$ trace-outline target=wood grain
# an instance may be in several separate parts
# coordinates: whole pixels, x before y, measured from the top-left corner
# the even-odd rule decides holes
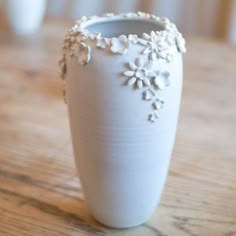
[[[0,33],[0,192],[0,235],[19,236],[45,235],[56,236],[90,235],[141,236],[236,236],[236,228],[236,111],[235,107],[236,97],[235,93],[236,83],[236,48],[221,42],[197,38],[188,38],[188,53],[185,58],[185,78],[182,105],[176,143],[167,182],[160,205],[151,219],[145,224],[139,227],[127,230],[115,230],[104,227],[95,222],[89,214],[82,194],[73,159],[66,109],[62,96],[62,82],[58,79],[57,70],[57,64],[63,35],[68,24],[63,22],[56,23],[50,22],[44,26],[43,30],[39,34],[26,38],[14,37],[4,33]]]

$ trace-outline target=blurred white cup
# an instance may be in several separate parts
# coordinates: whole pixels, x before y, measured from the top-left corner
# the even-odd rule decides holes
[[[46,0],[6,0],[5,3],[7,17],[9,21],[9,24],[14,32],[18,34],[24,35],[33,33],[37,31],[41,25],[42,21],[43,20],[46,8]]]

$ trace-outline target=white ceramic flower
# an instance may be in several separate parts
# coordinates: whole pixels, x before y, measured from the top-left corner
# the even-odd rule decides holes
[[[66,60],[65,56],[64,55],[59,62],[60,72],[60,76],[64,81],[66,72],[67,71]]]
[[[149,121],[153,122],[157,121],[157,120],[159,116],[159,112],[162,108],[163,110],[164,105],[164,101],[162,99],[158,98],[157,97],[157,93],[156,95],[154,91],[149,89],[150,90],[145,91],[144,94],[144,99],[147,100],[152,101],[152,109],[153,111],[149,114],[148,119]]]
[[[130,48],[130,43],[127,37],[128,36],[122,35],[117,38],[115,38],[115,37],[111,39],[111,46],[110,50],[114,53],[122,54],[126,54],[128,50],[129,46]]]
[[[88,17],[84,16],[83,16],[78,20],[76,21],[76,25],[77,23],[78,25],[82,23],[83,22],[87,21],[88,19]]]
[[[158,110],[154,110],[153,112],[149,114],[148,120],[153,123],[157,121],[159,117],[159,113]]]
[[[148,101],[152,101],[153,107],[155,109],[159,110],[163,108],[164,102],[164,101],[157,97],[157,92],[149,88],[148,90],[147,88],[147,90],[143,92],[143,99]]]
[[[79,29],[79,24],[75,24],[74,26],[69,29],[69,33],[71,34],[76,33]]]
[[[150,120],[148,121],[155,122],[158,120],[159,116],[159,112],[162,108],[163,110],[164,102],[164,101],[160,99],[156,99],[153,103],[152,106],[153,104],[153,110],[151,114],[150,112],[148,119]]]
[[[158,58],[159,53],[162,49],[164,47],[164,43],[162,39],[158,37],[157,32],[156,34],[153,30],[149,35],[146,33],[143,34],[143,39],[141,39],[140,38],[139,43],[145,46],[145,48],[142,53],[143,54],[149,54],[149,57],[151,61],[153,61],[157,58]]]
[[[79,43],[85,40],[86,40],[87,36],[82,33],[81,33],[77,35],[75,39],[76,42]]]
[[[94,32],[90,34],[89,37],[91,40],[96,42],[96,46],[99,48],[105,49],[109,44],[109,42],[108,38],[105,38],[100,35],[102,34],[98,32]]]
[[[97,38],[96,45],[98,47],[104,49],[108,46],[109,46],[110,42],[108,38],[107,38],[99,37],[101,38]]]
[[[138,36],[136,35],[130,34],[129,36],[128,34],[128,39],[130,43],[135,44],[138,42]]]
[[[178,33],[178,31],[176,25],[172,23],[170,23],[166,25],[165,28],[168,32]]]
[[[145,48],[142,52],[142,54],[149,54],[149,58],[152,62],[153,61],[158,58],[160,58],[164,59],[168,61],[171,61],[173,57],[172,56],[169,51],[170,48],[170,44],[172,44],[176,41],[170,37],[169,38],[165,31],[156,32],[152,31],[149,36],[147,33],[144,33],[143,35],[143,39],[141,39],[140,38],[139,43],[145,46]]]
[[[77,57],[78,62],[80,65],[84,65],[88,63],[90,61],[91,57],[91,47],[82,42],[81,43],[75,44],[74,49],[74,56]]]
[[[137,17],[137,13],[131,12],[127,12],[129,13],[121,13],[120,16],[127,17],[127,18],[132,17]]]
[[[164,73],[159,73],[161,72],[156,73],[152,73],[151,77],[152,75],[154,85],[160,90],[161,90],[170,85],[170,76],[169,72],[165,71]]]
[[[92,40],[96,40],[101,37],[101,33],[99,32],[94,32],[89,34],[89,38]]]
[[[165,39],[166,43],[170,46],[176,45],[175,44],[175,36],[171,34],[166,34],[166,32],[164,38],[165,36]],[[163,36],[164,34],[162,32]]]
[[[147,101],[148,101],[152,100],[155,96],[155,92],[151,89],[149,89],[143,92],[143,99]]]
[[[151,16],[149,13],[138,11],[137,15],[138,13],[138,17],[139,16],[146,18],[150,18]]]
[[[155,15],[151,14],[150,17],[152,19],[159,21],[160,19],[161,18]]]
[[[70,40],[69,38],[65,38],[63,46],[63,51],[64,51],[70,48],[71,45]]]
[[[166,25],[170,24],[170,20],[166,17],[163,17],[159,20]]]
[[[114,13],[106,13],[101,16],[107,17],[111,17],[115,15]]]
[[[152,89],[151,90],[150,88],[143,92],[143,99],[147,101],[150,101],[152,105],[152,113],[150,113],[148,117],[149,121],[154,122],[158,119],[159,113],[160,110],[163,109],[164,105],[164,101],[158,97],[157,98],[158,93]]]
[[[151,65],[150,63],[146,63],[145,65],[141,59],[142,58],[138,58],[135,63],[131,62],[129,62],[129,64],[130,70],[124,72],[124,74],[125,76],[130,78],[128,81],[128,85],[131,86],[135,86],[139,89],[141,89],[145,86],[149,86],[151,85],[149,76],[150,72],[149,70]]]
[[[182,34],[179,33],[176,38],[176,44],[179,51],[179,52],[184,53],[186,53],[185,41],[183,37],[182,38]]]
[[[164,103],[164,101],[158,98],[153,102],[153,107],[155,110],[159,110],[163,109]]]

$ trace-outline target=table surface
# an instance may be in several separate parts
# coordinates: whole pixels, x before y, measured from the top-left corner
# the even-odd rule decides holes
[[[39,34],[25,38],[10,36],[2,32],[0,36],[0,188],[0,235],[19,236],[46,235],[55,236],[66,235],[86,236],[84,235],[146,236],[236,236],[236,105],[236,48],[222,42],[191,37],[187,38],[188,52],[184,58],[185,76],[181,111],[175,147],[166,184],[159,208],[148,222],[138,227],[127,230],[120,230],[110,229],[96,223],[90,215],[85,203],[76,172],[72,151],[66,108],[62,96],[62,81],[58,79],[57,59],[59,58],[62,36],[69,25],[64,23],[58,24],[52,22],[45,25]]]

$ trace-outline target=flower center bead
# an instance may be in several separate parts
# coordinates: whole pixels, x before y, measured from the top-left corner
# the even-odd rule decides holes
[[[135,73],[135,76],[140,79],[144,79],[145,78],[147,73],[145,69],[143,68],[138,68]]]

